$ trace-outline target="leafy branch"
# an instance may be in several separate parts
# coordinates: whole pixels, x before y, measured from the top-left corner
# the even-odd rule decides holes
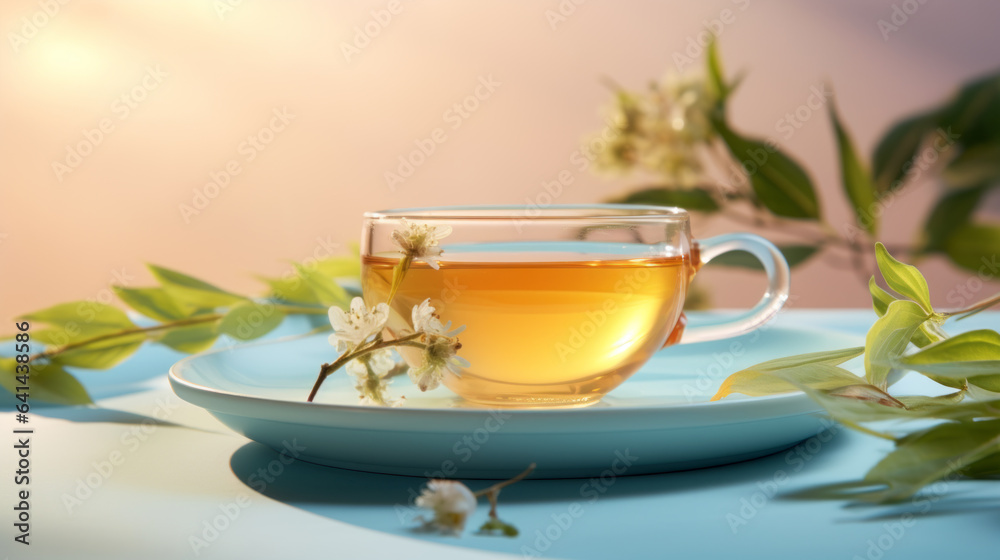
[[[803,496],[883,502],[893,502],[908,498],[933,481],[962,477],[988,478],[1000,475],[1000,332],[985,328],[951,336],[942,328],[949,318],[963,319],[999,303],[1000,294],[959,309],[937,311],[932,307],[927,282],[917,268],[894,259],[880,243],[875,248],[878,269],[893,293],[881,289],[872,277],[870,283],[873,307],[879,318],[867,333],[865,347],[800,355],[763,362],[732,374],[722,384],[713,401],[735,393],[757,396],[802,390],[822,406],[830,416],[848,426],[868,434],[894,441],[897,447],[867,473],[864,480],[809,490]],[[914,371],[952,390],[938,397],[890,395],[888,388],[906,371]],[[870,424],[886,421],[938,420],[936,424],[900,436],[876,430]],[[847,361],[864,355],[864,379],[839,366]]]
[[[986,266],[996,275],[996,255],[1000,250],[1000,223],[974,220],[974,212],[980,200],[1000,183],[1000,74],[989,75],[964,85],[949,100],[888,127],[866,163],[842,120],[831,93],[823,91],[819,103],[825,105],[837,145],[841,189],[854,214],[853,221],[836,228],[825,221],[813,179],[803,166],[782,150],[774,139],[749,137],[734,129],[728,110],[728,99],[735,93],[739,80],[727,81],[715,42],[708,46],[703,78],[678,78],[659,84],[655,82],[647,92],[630,92],[617,87],[610,137],[591,154],[600,168],[629,172],[644,170],[660,177],[659,181],[616,198],[615,202],[677,206],[707,215],[721,215],[745,224],[785,233],[797,241],[780,247],[792,267],[821,255],[841,266],[849,266],[864,280],[870,276],[868,252],[878,238],[882,217],[905,190],[932,176],[941,186],[941,195],[925,219],[919,236],[912,244],[894,248],[895,253],[917,258],[935,254],[944,255],[956,266],[979,272]],[[713,260],[713,264],[759,269],[757,261],[735,254]],[[715,177],[705,169],[715,168]]]
[[[319,375],[307,398],[307,402],[312,402],[326,378],[353,360],[362,358],[380,350],[402,346],[409,346],[424,349],[427,345],[417,340],[425,336],[425,332],[419,332],[391,340],[384,340],[381,333],[377,334],[372,341],[357,348],[350,352],[346,352],[331,363],[326,363],[321,366]],[[381,402],[378,404],[386,404]]]
[[[114,286],[114,291],[123,306],[155,323],[150,325],[136,323],[121,307],[92,301],[67,302],[23,315],[18,319],[32,323],[31,342],[42,342],[45,348],[30,355],[32,399],[62,404],[84,404],[92,402],[86,390],[66,368],[107,369],[116,366],[148,342],[163,345],[183,353],[196,353],[211,347],[222,334],[243,342],[264,336],[290,315],[327,315],[330,306],[347,307],[353,294],[336,281],[360,276],[360,265],[357,255],[327,258],[294,265],[290,272],[280,277],[258,277],[270,288],[262,297],[237,294],[177,271],[153,265],[148,266],[158,286],[136,288]],[[0,387],[15,395],[17,362],[9,358],[0,358]]]

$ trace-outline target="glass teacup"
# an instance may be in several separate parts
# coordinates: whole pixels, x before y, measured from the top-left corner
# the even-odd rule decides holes
[[[466,328],[459,336],[462,345],[460,355],[471,363],[459,373],[446,372],[442,383],[468,401],[493,406],[522,407],[575,407],[593,404],[636,372],[653,354],[668,344],[713,340],[743,334],[765,323],[778,312],[790,292],[788,264],[774,245],[755,234],[734,233],[697,241],[691,239],[688,213],[680,208],[600,204],[596,205],[555,205],[531,211],[522,206],[473,206],[393,210],[365,213],[362,247],[362,283],[367,305],[388,301],[394,268],[401,256],[390,235],[408,222],[451,227],[435,267],[415,259],[391,300],[387,334],[391,338],[407,330],[412,307],[428,298],[443,320]],[[759,260],[767,273],[768,289],[755,308],[726,323],[684,329],[682,309],[690,281],[701,265],[728,251],[747,251]],[[411,366],[419,365],[420,355],[401,352]]]

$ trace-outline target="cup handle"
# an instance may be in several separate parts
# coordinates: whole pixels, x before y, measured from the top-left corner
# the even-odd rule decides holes
[[[720,235],[704,240],[697,241],[701,266],[721,254],[732,251],[744,251],[750,253],[763,265],[768,281],[767,291],[756,305],[748,311],[733,319],[724,323],[685,328],[679,344],[708,341],[732,337],[746,333],[759,327],[774,317],[782,307],[789,296],[790,284],[790,274],[788,265],[784,257],[775,245],[762,237],[753,234],[735,233]]]

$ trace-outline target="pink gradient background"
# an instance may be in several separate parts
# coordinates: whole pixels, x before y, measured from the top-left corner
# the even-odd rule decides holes
[[[141,263],[152,262],[189,272],[230,289],[252,293],[264,290],[251,273],[279,274],[330,242],[355,242],[363,210],[449,204],[522,203],[539,195],[542,183],[569,169],[573,177],[558,203],[594,202],[644,182],[641,177],[612,179],[577,170],[568,159],[585,136],[601,127],[601,110],[611,99],[602,77],[636,89],[674,67],[672,57],[727,7],[737,20],[723,28],[719,45],[728,72],[749,71],[731,107],[734,124],[742,131],[781,139],[775,123],[807,100],[812,86],[827,80],[835,85],[840,110],[865,155],[892,120],[941,100],[962,80],[996,69],[1000,60],[1000,3],[929,0],[886,42],[876,24],[892,15],[892,1],[786,2],[773,1],[587,2],[553,30],[545,18],[560,2],[408,2],[361,52],[347,62],[341,48],[388,2],[243,2],[221,16],[217,11],[226,1],[106,1],[71,2],[16,50],[9,40],[40,9],[36,2],[6,1],[0,5],[0,27],[9,41],[0,50],[0,254],[3,264],[0,315],[8,317],[63,300],[106,297],[113,279],[135,287],[152,282]],[[829,222],[840,228],[851,218],[841,193],[830,125],[821,111],[781,144],[812,172]],[[867,290],[854,274],[817,259],[794,272],[795,307],[860,307],[868,305]],[[884,222],[885,242],[908,243],[938,192],[926,180],[895,201]],[[764,284],[758,274],[708,269],[702,279],[719,307],[745,306],[756,300]],[[444,127],[448,139],[393,193],[383,174],[436,127]],[[188,224],[179,209],[234,157],[242,162],[240,174]],[[80,165],[59,180],[51,165],[105,117],[115,127]],[[480,76],[491,76],[502,84],[457,131],[442,119],[444,111],[474,91]],[[240,143],[267,124],[273,109],[285,107],[295,118],[249,163],[238,152]],[[934,257],[923,264],[938,304],[971,276]],[[123,120],[114,100],[140,84],[148,66],[168,74]],[[697,237],[743,228],[718,217],[694,221]],[[981,211],[997,213],[1000,204],[994,196]],[[997,289],[996,283],[982,287],[982,297]]]

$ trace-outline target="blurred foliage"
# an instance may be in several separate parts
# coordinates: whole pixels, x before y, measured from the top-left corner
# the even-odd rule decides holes
[[[881,277],[894,293],[881,289],[872,277],[870,283],[873,308],[879,317],[867,334],[864,347],[813,353],[770,360],[733,373],[725,380],[712,400],[717,400],[734,393],[759,396],[802,390],[815,400],[833,418],[850,427],[894,441],[896,447],[860,481],[811,489],[800,496],[876,502],[893,502],[909,498],[931,482],[961,478],[994,478],[1000,474],[1000,333],[991,329],[973,330],[950,337],[943,327],[947,319],[968,317],[1000,302],[1000,294],[958,310],[938,311],[931,307],[928,284],[917,268],[894,259],[880,243],[875,250]],[[890,385],[904,371],[914,371],[949,389],[939,396],[889,394]],[[933,425],[898,435],[876,432],[869,424],[888,420],[937,420]],[[863,355],[865,374],[863,378],[839,366],[847,361]]]
[[[854,212],[854,221],[836,228],[826,222],[809,172],[769,139],[755,138],[737,131],[726,110],[740,80],[727,81],[715,42],[707,50],[704,74],[701,78],[670,77],[662,84],[652,84],[647,92],[616,91],[611,130],[604,131],[603,138],[612,138],[593,156],[599,168],[628,172],[642,170],[659,176],[663,180],[616,198],[614,202],[676,206],[704,214],[722,214],[750,225],[788,232],[798,240],[794,250],[785,250],[793,267],[831,248],[848,252],[843,255],[867,279],[871,259],[861,258],[877,239],[882,215],[891,211],[897,194],[931,176],[940,187],[940,195],[928,215],[919,220],[921,227],[915,243],[900,250],[915,258],[935,254],[944,256],[957,266],[979,272],[985,264],[993,274],[1000,247],[1000,222],[975,222],[975,210],[980,200],[1000,183],[1000,73],[983,77],[961,87],[954,95],[935,106],[890,125],[867,160],[859,152],[831,96],[824,100],[835,137],[843,193]],[[729,182],[713,180],[701,172],[709,161],[729,176]],[[753,265],[747,258],[731,257],[713,260],[713,264],[744,267]]]
[[[30,386],[29,398],[34,401],[62,404],[86,404],[92,401],[86,390],[66,368],[109,369],[124,361],[147,343],[160,344],[184,353],[197,353],[210,348],[222,334],[240,342],[255,339],[272,332],[288,315],[327,315],[330,306],[348,307],[352,294],[337,281],[359,278],[361,261],[356,255],[324,258],[294,265],[289,273],[280,277],[259,277],[270,289],[264,296],[256,298],[233,293],[183,273],[155,265],[148,266],[158,286],[138,288],[114,287],[115,293],[123,305],[156,323],[142,326],[118,306],[90,301],[67,302],[24,315],[17,320],[30,323],[28,344],[32,348],[45,347],[29,356],[30,376],[27,383],[18,380],[17,362],[10,358],[0,358],[0,387],[15,395],[18,384]]]

